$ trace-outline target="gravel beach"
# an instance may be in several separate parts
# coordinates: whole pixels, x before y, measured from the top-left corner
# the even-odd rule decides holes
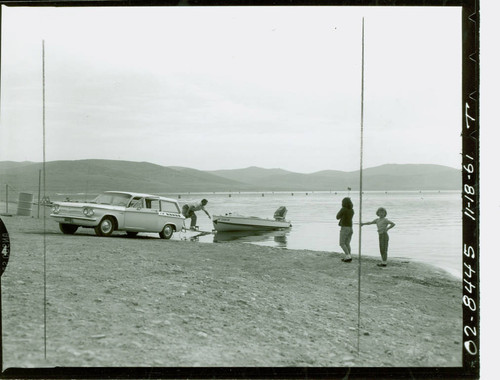
[[[119,232],[108,238],[97,237],[92,229],[81,229],[73,236],[63,235],[53,221],[47,218],[45,238],[42,219],[15,216],[3,218],[11,241],[11,253],[7,267],[1,279],[3,368],[64,366],[79,367],[149,366],[154,367],[412,367],[461,367],[462,353],[461,281],[443,271],[420,263],[389,259],[389,267],[379,268],[375,258],[362,258],[360,325],[358,333],[358,261],[356,255],[352,263],[342,263],[338,247],[332,247],[332,252],[282,249],[235,242],[203,243],[186,240],[164,240],[147,236],[130,238]],[[46,305],[44,305],[44,245],[46,258]]]

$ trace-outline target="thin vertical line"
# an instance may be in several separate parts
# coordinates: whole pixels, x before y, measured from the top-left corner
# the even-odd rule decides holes
[[[358,356],[360,349],[360,329],[361,295],[361,239],[362,231],[361,227],[362,219],[362,204],[363,184],[362,180],[363,160],[363,133],[364,125],[363,127],[364,109],[364,16],[362,22],[362,57],[361,80],[361,115],[360,138],[360,175],[359,179],[360,183],[359,190],[359,236],[358,247],[359,251],[358,268],[358,335],[357,344]]]
[[[41,180],[42,170],[39,170],[39,174],[38,189],[38,198],[37,213],[37,217],[38,219],[40,218],[40,214],[41,196]]]
[[[47,294],[46,290],[47,286],[46,269],[46,207],[44,204],[43,211],[43,232],[44,230],[43,239],[44,261],[44,354],[45,360],[47,357],[47,312],[46,308],[47,302]],[[43,90],[43,117],[42,121],[43,125],[43,199],[46,199],[46,160],[45,139],[46,135],[45,124],[45,47],[44,40],[42,40],[42,68]]]

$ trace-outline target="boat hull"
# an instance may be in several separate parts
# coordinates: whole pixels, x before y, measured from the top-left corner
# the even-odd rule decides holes
[[[264,231],[282,229],[291,227],[291,223],[288,221],[284,221],[252,217],[221,216],[214,216],[213,221],[214,229],[217,231],[222,231],[226,232],[233,231]]]

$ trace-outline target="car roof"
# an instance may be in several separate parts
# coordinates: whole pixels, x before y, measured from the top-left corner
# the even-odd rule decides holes
[[[173,202],[177,202],[176,200],[171,198],[159,196],[157,195],[153,195],[145,193],[128,192],[122,191],[106,191],[103,193],[116,193],[129,195],[133,197],[144,197],[153,198],[170,201]]]

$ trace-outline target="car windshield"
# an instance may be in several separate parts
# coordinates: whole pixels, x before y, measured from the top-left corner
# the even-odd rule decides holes
[[[104,193],[97,196],[92,203],[111,205],[122,206],[126,206],[130,200],[131,196],[127,194],[117,193]]]

